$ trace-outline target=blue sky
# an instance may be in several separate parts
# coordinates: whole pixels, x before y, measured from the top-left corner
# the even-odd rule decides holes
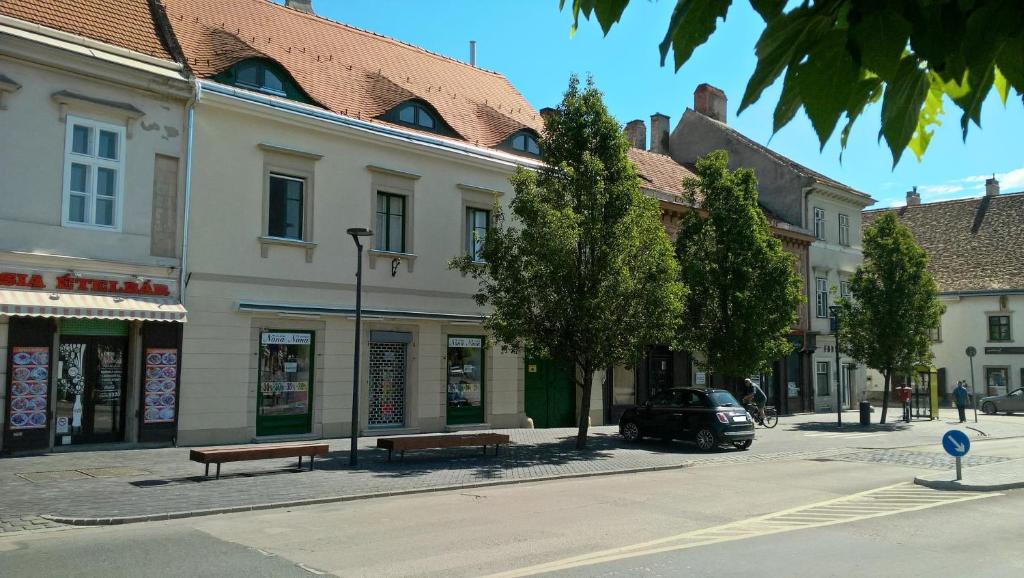
[[[985,104],[981,129],[972,125],[965,144],[961,138],[958,107],[948,102],[943,126],[939,128],[923,161],[918,162],[909,150],[894,171],[888,149],[877,142],[879,106],[868,109],[855,127],[843,159],[839,161],[838,130],[822,152],[810,124],[802,112],[772,139],[772,112],[781,86],[767,90],[761,100],[737,117],[736,112],[744,88],[757,60],[752,51],[763,24],[745,0],[735,0],[728,20],[679,72],[660,66],[658,48],[675,0],[634,0],[617,26],[604,38],[596,22],[582,22],[576,36],[570,39],[571,13],[558,11],[558,0],[312,0],[317,14],[467,61],[469,40],[477,40],[477,65],[505,74],[535,108],[557,105],[570,73],[592,74],[611,112],[622,124],[637,117],[648,122],[654,111],[670,115],[672,128],[691,101],[694,88],[703,81],[723,89],[728,96],[728,124],[793,159],[877,198],[876,207],[902,204],[905,192],[916,184],[925,202],[981,195],[985,176],[998,175],[1004,192],[1024,190],[1024,158],[1019,143],[1024,121],[1024,105],[1012,96],[1005,108],[993,92]]]

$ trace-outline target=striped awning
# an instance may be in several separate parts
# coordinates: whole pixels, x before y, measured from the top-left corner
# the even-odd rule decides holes
[[[183,305],[172,299],[151,298],[134,296],[81,294],[61,292],[0,290],[0,315],[19,316],[124,320],[182,322],[187,321],[187,312]]]

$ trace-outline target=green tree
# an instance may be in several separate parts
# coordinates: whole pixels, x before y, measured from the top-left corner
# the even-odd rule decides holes
[[[884,395],[881,423],[885,424],[891,383],[893,375],[910,375],[916,365],[929,362],[932,357],[929,332],[937,328],[945,308],[938,300],[937,285],[927,269],[928,254],[915,242],[909,230],[899,222],[895,214],[888,212],[882,215],[865,231],[863,245],[864,261],[850,281],[850,299],[840,299],[840,338],[847,353],[884,375]]]
[[[769,371],[772,362],[791,352],[792,346],[787,337],[798,317],[798,307],[803,300],[801,279],[794,270],[794,255],[786,251],[773,235],[766,217],[758,204],[757,178],[751,169],[728,170],[728,155],[723,151],[714,151],[696,162],[696,177],[684,181],[685,196],[701,211],[691,211],[683,219],[675,246],[683,284],[690,288],[679,330],[679,342],[687,350],[704,353],[703,369],[727,378],[738,378]]]
[[[509,205],[512,218],[496,205],[493,223],[483,242],[482,263],[464,257],[453,260],[451,266],[476,278],[480,284],[476,301],[491,308],[485,325],[506,350],[544,356],[573,368],[574,379],[580,391],[578,449],[586,445],[594,371],[635,361],[647,346],[671,339],[684,296],[670,242],[663,228],[657,202],[641,192],[639,179],[627,155],[629,145],[619,125],[608,113],[601,94],[589,79],[583,89],[574,75],[556,113],[545,118],[545,133],[539,145],[544,166],[535,173],[520,168],[510,180],[516,194]]]
[[[983,101],[994,86],[1005,106],[1011,87],[1019,96],[1024,92],[1024,4],[1019,0],[806,0],[785,11],[786,0],[748,0],[766,24],[755,47],[757,62],[740,104],[740,112],[758,100],[765,89],[783,76],[783,87],[774,112],[774,131],[781,129],[803,106],[823,148],[843,115],[847,118],[839,140],[844,150],[852,126],[868,105],[881,100],[881,132],[897,165],[904,150],[909,147],[920,161],[942,116],[945,98],[962,110],[960,123],[964,141],[971,121],[979,126]],[[671,49],[676,71],[686,63],[696,49],[714,33],[719,18],[725,19],[733,0],[678,0],[660,47],[662,65]],[[621,16],[631,0],[571,0],[575,31],[581,15],[587,19],[594,15],[606,34]],[[559,0],[562,9],[567,0]]]

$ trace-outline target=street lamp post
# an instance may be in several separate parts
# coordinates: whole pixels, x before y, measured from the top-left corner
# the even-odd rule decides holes
[[[354,346],[352,392],[351,444],[349,464],[354,468],[357,464],[357,446],[359,431],[359,398],[360,380],[359,376],[360,362],[361,322],[362,255],[363,246],[359,238],[372,236],[372,231],[363,227],[358,228],[349,228],[346,232],[351,236],[357,247],[356,300],[356,314]]]
[[[978,423],[977,406],[977,400],[976,395],[974,374],[973,365],[973,359],[977,352],[976,348],[970,345],[965,352],[969,359],[970,364],[971,382],[971,400],[974,407],[974,411],[975,423]]]
[[[836,371],[837,411],[838,427],[842,428],[842,407],[843,399],[841,366],[840,363],[839,310],[838,306],[830,306],[831,319],[830,320],[831,329],[835,336],[835,355]]]

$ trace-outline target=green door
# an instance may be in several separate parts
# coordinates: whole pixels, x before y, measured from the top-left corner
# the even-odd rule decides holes
[[[284,435],[310,433],[312,420],[312,398],[314,355],[314,333],[310,331],[262,331],[260,338],[259,367],[257,401],[257,436]]]
[[[570,427],[574,425],[576,398],[575,386],[568,369],[550,360],[534,358],[526,358],[525,394],[525,407],[527,416],[533,419],[535,428]]]

